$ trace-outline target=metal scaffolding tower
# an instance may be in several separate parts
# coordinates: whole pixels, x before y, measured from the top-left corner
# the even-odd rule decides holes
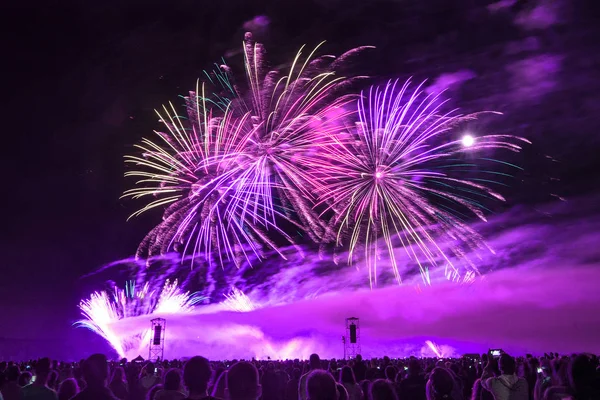
[[[149,346],[149,359],[150,361],[163,360],[164,358],[164,346],[165,338],[166,320],[162,318],[156,318],[151,320],[151,330],[152,334]]]
[[[355,317],[346,318],[346,335],[343,340],[344,344],[344,357],[347,357],[351,359],[355,358],[359,354],[361,353],[360,336],[360,330],[359,319]]]

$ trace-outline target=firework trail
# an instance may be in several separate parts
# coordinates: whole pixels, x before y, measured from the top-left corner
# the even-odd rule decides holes
[[[368,268],[371,287],[377,284],[377,264],[386,250],[396,281],[401,282],[394,250],[398,241],[409,257],[418,264],[424,284],[431,284],[428,265],[444,265],[453,271],[446,274],[451,280],[472,280],[472,274],[459,274],[458,269],[450,260],[450,254],[466,261],[467,267],[477,274],[476,265],[465,257],[468,252],[479,249],[488,249],[482,238],[466,222],[469,213],[485,221],[483,199],[504,199],[490,187],[504,185],[493,178],[511,175],[480,169],[480,164],[501,165],[519,168],[502,161],[487,158],[484,154],[491,150],[519,151],[525,139],[506,135],[488,135],[463,139],[456,136],[454,129],[459,122],[476,118],[475,114],[463,116],[439,111],[444,104],[437,95],[425,95],[421,90],[422,84],[410,92],[410,80],[398,89],[397,80],[382,87],[373,87],[358,100],[358,122],[345,133],[333,137],[335,144],[321,148],[321,163],[315,162],[315,179],[320,179],[323,184],[315,187],[319,192],[321,205],[327,205],[323,214],[331,213],[330,225],[332,229],[324,239],[349,247],[348,261],[351,265],[357,249],[364,248],[364,260]]]
[[[246,295],[240,290],[232,286],[232,289],[230,293],[224,295],[226,299],[223,303],[226,308],[231,311],[242,312],[247,312],[255,310],[256,308],[255,306],[248,296]]]
[[[433,342],[429,340],[428,339],[425,343],[429,348],[434,353],[437,358],[443,358],[443,354],[436,344]]]
[[[247,34],[244,45],[244,63],[247,80],[246,89],[234,84],[234,76],[228,66],[222,65],[212,74],[206,74],[212,86],[221,87],[223,94],[206,94],[205,84],[199,85],[186,99],[187,117],[179,116],[172,103],[157,114],[166,129],[155,142],[145,138],[138,147],[142,156],[127,156],[125,160],[138,168],[125,174],[138,178],[136,187],[125,192],[123,196],[152,199],[133,216],[138,215],[153,208],[166,206],[162,222],[153,229],[139,246],[138,256],[164,254],[171,250],[202,256],[212,265],[214,254],[220,266],[231,260],[238,266],[262,258],[264,245],[284,257],[271,237],[280,237],[293,244],[294,239],[277,224],[283,220],[295,230],[308,232],[315,241],[324,233],[324,225],[312,208],[313,192],[309,189],[318,183],[309,173],[311,156],[324,138],[328,139],[350,113],[341,107],[351,100],[346,96],[333,97],[350,84],[353,80],[335,76],[333,71],[360,49],[355,49],[336,59],[330,56],[313,58],[318,46],[304,59],[300,49],[286,75],[282,75],[277,71],[266,71],[263,48]]]
[[[128,337],[124,337],[114,332],[111,326],[116,321],[141,315],[162,314],[179,314],[191,312],[196,304],[206,298],[191,293],[182,291],[178,286],[177,280],[171,282],[167,280],[159,293],[149,290],[149,283],[145,283],[139,291],[133,282],[128,282],[123,290],[115,287],[112,295],[105,291],[95,292],[87,299],[81,300],[79,307],[84,318],[76,322],[76,326],[85,327],[107,340],[120,357],[124,357],[127,351],[142,342],[149,340],[150,329],[144,330]]]
[[[451,357],[456,356],[456,349],[446,345],[440,345],[430,340],[425,340],[425,346],[422,347],[421,352],[421,357],[429,357],[433,356],[439,359],[447,358]]]

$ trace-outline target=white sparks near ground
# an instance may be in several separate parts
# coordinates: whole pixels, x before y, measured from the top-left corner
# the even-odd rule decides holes
[[[229,311],[246,312],[255,310],[257,308],[255,306],[248,296],[247,296],[240,290],[232,286],[232,289],[230,293],[224,295],[226,299],[223,303]]]

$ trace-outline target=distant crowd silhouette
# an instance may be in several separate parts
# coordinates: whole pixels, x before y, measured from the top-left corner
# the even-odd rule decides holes
[[[57,362],[46,358],[19,363],[0,362],[0,400],[252,400],[557,400],[600,400],[600,373],[598,356],[588,354],[561,356],[551,352],[541,357],[528,356],[515,358],[507,354],[494,357],[488,354],[448,359],[427,358],[375,359],[366,361],[359,356],[352,360],[321,360],[317,354],[311,355],[309,360],[226,361],[212,362],[201,356],[194,357],[185,362],[180,360],[151,362],[131,361],[110,362],[103,354],[95,354],[78,363]]]

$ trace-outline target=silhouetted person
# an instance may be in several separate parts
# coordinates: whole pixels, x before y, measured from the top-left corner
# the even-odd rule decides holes
[[[5,375],[6,369],[8,365],[7,362],[3,361],[1,362],[0,363],[0,397],[1,395],[1,390],[3,386],[6,381]]]
[[[46,385],[47,383],[50,372],[51,361],[47,358],[42,358],[36,363],[35,368],[36,378],[34,382],[22,388],[21,393],[21,400],[57,400],[58,398],[57,393]]]
[[[18,383],[20,372],[18,365],[12,365],[7,367],[4,373],[5,381],[0,391],[2,395],[4,400],[20,400],[21,392],[21,387]]]
[[[72,399],[74,400],[117,400],[116,398],[107,386],[107,381],[109,373],[107,358],[102,354],[93,354],[84,361],[81,367],[82,376],[86,384],[85,388]]]
[[[144,393],[147,394],[149,390],[157,384],[159,384],[160,380],[156,375],[157,369],[153,363],[149,361],[142,370],[139,381],[139,385]]]
[[[69,400],[77,394],[79,393],[79,388],[76,380],[72,378],[68,378],[61,382],[59,387],[58,394],[58,400]]]
[[[596,366],[591,358],[585,355],[579,355],[571,360],[569,367],[568,379],[572,395],[575,400],[583,400],[600,399],[600,389],[598,386],[598,376],[596,370]]]
[[[182,400],[186,398],[186,395],[182,392],[181,377],[179,370],[175,369],[171,369],[165,374],[162,388],[154,396],[154,400]]]
[[[426,387],[427,381],[422,373],[421,366],[418,360],[414,359],[411,359],[408,364],[408,371],[406,378],[401,381],[398,386],[399,390],[398,395],[400,399],[422,400],[426,400]]]
[[[187,399],[192,400],[197,400],[201,399],[212,400],[216,398],[208,395],[207,391],[208,389],[208,384],[211,378],[212,372],[209,362],[206,358],[200,356],[196,356],[192,358],[185,364],[183,376],[184,383],[188,390],[189,394]]]
[[[378,379],[373,382],[370,387],[369,392],[369,400],[399,400],[395,389],[389,381],[384,379]]]
[[[397,371],[395,367],[391,365],[387,365],[384,371],[385,376],[385,380],[386,379],[391,382],[394,382],[397,374]]]
[[[453,400],[452,394],[454,387],[454,381],[451,373],[447,370],[440,367],[434,368],[429,377],[426,387],[427,400]]]
[[[159,383],[159,384],[154,385],[147,393],[146,400],[154,400],[156,395],[158,392],[163,390],[163,385]]]
[[[501,354],[498,365],[500,372],[500,377],[489,377],[490,372],[487,366],[482,377],[482,386],[491,392],[495,400],[529,400],[529,391],[527,381],[523,378],[516,376],[516,363],[514,358],[507,354]]]
[[[109,386],[109,388],[112,392],[114,396],[121,400],[127,399],[129,395],[128,384],[126,380],[124,369],[122,367],[118,367],[114,370]]]
[[[338,383],[337,382],[336,387],[338,396],[338,400],[348,400],[348,393],[344,386],[342,384]]]
[[[294,368],[291,372],[290,380],[286,383],[285,394],[285,400],[298,400],[298,391],[301,374],[300,369]]]
[[[53,390],[57,390],[59,382],[58,380],[59,376],[58,372],[55,370],[51,370],[48,377],[47,386]]]
[[[543,397],[544,400],[548,400],[561,399],[566,397],[570,397],[574,400],[583,400],[600,399],[600,391],[598,387],[598,376],[595,364],[591,358],[585,355],[579,355],[573,357],[570,361],[568,369],[568,385],[564,386],[553,386],[546,390]]]
[[[353,371],[357,382],[360,382],[366,379],[366,375],[367,367],[363,361],[362,357],[359,353],[355,359],[355,363],[353,367]]]
[[[476,379],[473,385],[470,399],[473,400],[481,400],[483,389],[481,383],[481,379]]]
[[[20,374],[17,382],[20,387],[22,388],[30,384],[32,379],[32,375],[30,372],[26,371]]]
[[[359,385],[357,384],[353,370],[348,366],[343,366],[340,372],[339,382],[343,385],[346,390],[348,394],[349,400],[362,400],[363,393]]]
[[[271,362],[267,368],[262,377],[261,383],[262,387],[262,395],[261,400],[283,400],[283,392],[280,388],[280,378],[274,370],[274,366]]]
[[[315,369],[308,374],[306,382],[306,394],[308,400],[338,400],[338,393],[335,380],[332,375],[325,371]]]
[[[259,383],[259,376],[258,371],[255,366],[248,362],[243,361],[235,364],[230,368],[226,375],[227,387],[225,393],[228,400],[257,400],[261,395],[261,386]]]
[[[217,373],[217,377],[211,392],[211,395],[216,398],[221,398],[223,399],[225,395],[226,381],[226,376],[227,372],[223,369],[220,373],[218,371]]]
[[[309,363],[310,371],[305,374],[300,378],[300,382],[298,391],[299,399],[302,400],[307,400],[307,381],[308,377],[313,371],[321,369],[321,362],[320,357],[316,354],[311,354],[309,359]]]
[[[369,400],[369,393],[371,382],[367,380],[362,380],[359,385],[363,394],[362,400]]]

